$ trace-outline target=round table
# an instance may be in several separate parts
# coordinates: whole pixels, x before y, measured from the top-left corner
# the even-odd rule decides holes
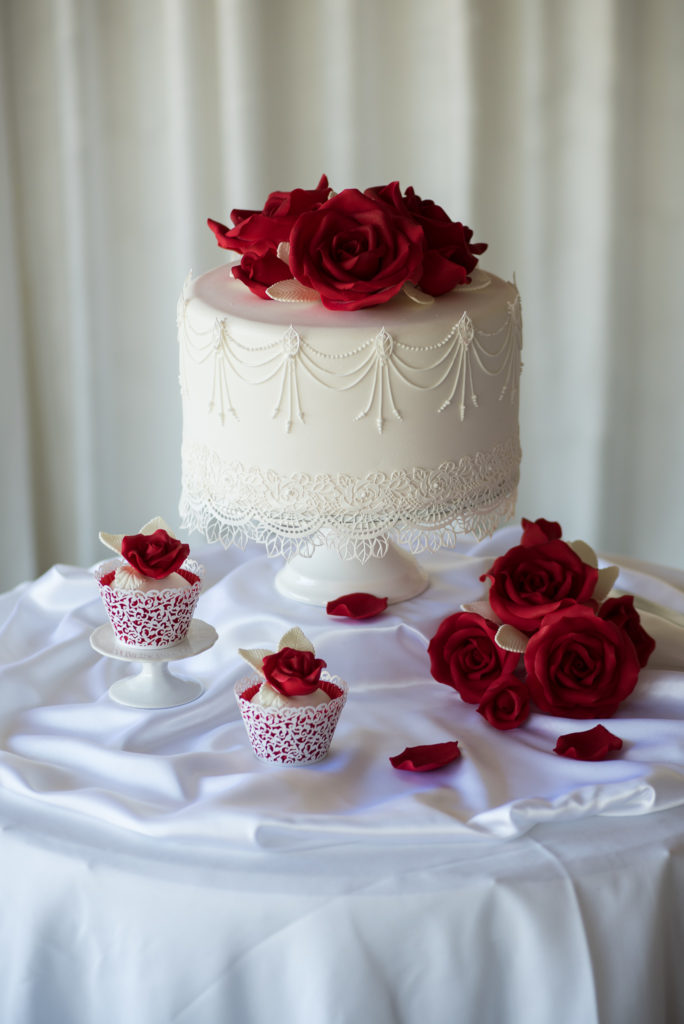
[[[323,609],[290,601],[273,586],[279,565],[256,548],[224,551],[216,546],[192,552],[208,569],[197,614],[219,632],[215,646],[170,668],[203,684],[202,697],[177,708],[146,710],[120,706],[107,693],[123,665],[92,650],[88,637],[106,618],[91,571],[62,565],[0,597],[0,873],[3,901],[0,929],[0,1020],[13,1024],[120,1024],[217,1024],[279,1020],[291,1024],[372,1021],[376,1024],[637,1022],[670,1024],[684,1015],[684,983],[679,963],[684,925],[684,573],[621,559],[617,588],[635,594],[657,647],[634,692],[605,724],[625,741],[622,752],[598,763],[573,762],[552,753],[558,735],[594,725],[536,714],[518,731],[495,731],[450,688],[433,681],[425,648],[442,618],[482,595],[481,573],[520,536],[519,528],[506,528],[487,540],[420,557],[432,584],[423,594],[368,621],[333,619]],[[276,768],[253,758],[232,689],[246,668],[236,649],[273,646],[292,625],[300,625],[330,669],[349,682],[349,696],[327,760],[307,768]],[[409,746],[458,739],[462,759],[430,774],[395,771],[388,758]]]

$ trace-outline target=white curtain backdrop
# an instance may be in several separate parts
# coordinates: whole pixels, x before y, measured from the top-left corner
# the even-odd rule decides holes
[[[470,225],[490,245],[481,265],[518,283],[523,301],[525,336],[521,416],[523,459],[519,514],[559,519],[568,538],[583,537],[603,551],[684,566],[681,518],[684,501],[684,305],[680,280],[684,267],[684,5],[678,0],[231,0],[3,0],[0,4],[0,142],[1,474],[0,587],[4,589],[60,561],[87,565],[102,556],[97,530],[133,532],[154,513],[178,526],[180,421],[175,304],[188,269],[198,273],[225,261],[205,224],[207,216],[226,221],[231,207],[260,207],[269,190],[313,185],[323,171],[337,189],[399,179]]]

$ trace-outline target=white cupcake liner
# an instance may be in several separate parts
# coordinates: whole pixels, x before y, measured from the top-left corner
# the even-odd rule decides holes
[[[261,761],[283,765],[303,765],[314,764],[327,756],[336,726],[347,697],[347,683],[338,677],[323,673],[321,679],[322,687],[332,698],[329,702],[317,705],[279,708],[269,707],[265,708],[251,702],[251,698],[264,680],[260,677],[251,676],[240,679],[235,685],[234,689],[238,705],[255,755]]]
[[[95,573],[101,596],[117,641],[130,649],[163,649],[180,643],[186,637],[200,594],[204,567],[191,559],[187,559],[180,568],[200,578],[186,588],[170,587],[166,589],[145,592],[137,590],[117,589],[101,581],[124,563],[124,559],[112,559],[97,566]]]

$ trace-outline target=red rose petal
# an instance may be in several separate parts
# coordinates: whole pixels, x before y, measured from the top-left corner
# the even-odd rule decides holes
[[[562,536],[562,530],[559,523],[541,518],[532,521],[522,518],[522,531],[521,546],[531,546],[551,540],[559,540]]]
[[[591,729],[559,736],[554,752],[562,756],[578,760],[593,761],[604,759],[610,753],[621,749],[623,745],[623,740],[613,734],[600,724]]]
[[[388,601],[386,597],[380,598],[368,593],[356,592],[344,595],[328,602],[326,606],[326,611],[328,615],[342,616],[354,619],[365,619],[373,617],[387,609]]]
[[[379,615],[387,606],[387,597],[377,597],[373,594],[369,594],[359,591],[353,594],[343,594],[342,597],[337,597],[326,605],[326,610],[329,615],[344,615],[348,618],[371,618],[375,615]]]
[[[418,772],[431,771],[442,767],[460,758],[461,752],[457,741],[448,741],[446,742],[405,748],[402,753],[389,758],[391,764],[395,769]]]

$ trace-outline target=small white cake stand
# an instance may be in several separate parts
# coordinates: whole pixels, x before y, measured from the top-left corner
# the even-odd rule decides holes
[[[94,651],[117,660],[139,662],[142,670],[135,675],[123,677],[111,685],[108,692],[110,697],[119,704],[140,709],[158,709],[180,706],[195,700],[202,694],[203,688],[199,682],[181,679],[172,674],[167,667],[166,662],[180,660],[199,654],[213,646],[219,636],[214,627],[199,619],[193,619],[185,638],[178,644],[164,648],[128,648],[117,641],[110,623],[106,623],[95,629],[89,639]]]

